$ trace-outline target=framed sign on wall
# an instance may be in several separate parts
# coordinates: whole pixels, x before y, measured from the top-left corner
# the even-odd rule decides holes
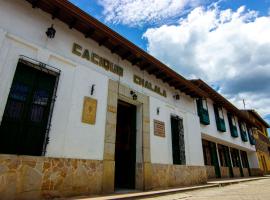
[[[85,123],[93,125],[96,123],[96,118],[97,104],[97,100],[89,97],[84,97],[83,111],[82,114],[82,122]]]
[[[161,121],[155,120],[154,121],[154,135],[161,137],[165,137],[165,123]]]

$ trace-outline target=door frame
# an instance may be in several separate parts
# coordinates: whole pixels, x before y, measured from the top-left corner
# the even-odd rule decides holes
[[[110,80],[108,82],[107,110],[106,117],[106,122],[104,142],[103,167],[102,192],[105,193],[110,193],[114,192],[115,186],[114,187],[115,179],[114,181],[115,171],[115,149],[117,114],[117,105],[118,99],[137,106],[137,116],[141,116],[141,126],[139,130],[137,127],[137,138],[139,135],[142,141],[137,143],[137,148],[140,149],[141,160],[136,160],[136,168],[135,185],[135,189],[142,190],[148,190],[152,188],[152,169],[150,153],[150,118],[149,101],[149,97],[127,86],[122,84],[118,81]],[[135,100],[131,94],[131,91],[136,93],[137,97]],[[140,109],[140,114],[138,113]]]

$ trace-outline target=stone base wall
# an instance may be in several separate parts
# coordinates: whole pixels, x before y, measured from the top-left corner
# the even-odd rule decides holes
[[[86,195],[101,194],[104,190],[102,183],[104,176],[104,161],[92,160],[57,158],[7,155],[0,155],[0,200],[17,199],[46,199]],[[141,190],[145,188],[154,189],[163,189],[171,187],[187,186],[194,185],[203,184],[207,182],[207,178],[211,178],[215,177],[215,170],[213,166],[191,166],[179,165],[157,164],[151,164],[143,170],[141,164],[137,164],[136,171],[136,188]],[[142,180],[142,173],[147,173],[151,167],[152,180]],[[264,174],[261,169],[251,169],[251,176],[260,176]],[[229,177],[229,168],[225,167],[221,167],[221,173],[222,177]],[[241,177],[239,168],[233,168],[234,177]],[[248,169],[244,168],[243,171],[245,176],[248,176]],[[144,181],[147,187],[142,187]]]
[[[263,176],[264,175],[263,171],[259,168],[252,168],[250,169],[251,173],[251,176]]]
[[[235,178],[237,177],[241,177],[241,175],[239,167],[233,167],[233,174]]]
[[[58,197],[63,197],[79,195],[98,194],[102,192],[102,182],[103,162],[94,160],[68,159],[62,159],[43,157],[39,157],[8,155],[0,155],[0,199],[48,199]]]
[[[249,173],[248,168],[243,168],[243,173],[244,177],[249,177]]]
[[[220,167],[221,178],[229,178],[229,176],[230,178],[229,167]]]
[[[216,178],[215,169],[215,167],[213,166],[206,165],[208,166],[205,166],[208,179],[212,179]]]
[[[207,182],[207,175],[206,168],[203,166],[192,166],[178,165],[156,164],[152,164],[152,185],[153,189],[163,189],[171,187],[186,186],[193,185],[202,184]]]

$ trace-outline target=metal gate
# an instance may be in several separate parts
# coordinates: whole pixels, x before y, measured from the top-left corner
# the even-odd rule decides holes
[[[172,143],[173,162],[173,164],[185,165],[186,163],[185,151],[184,134],[183,119],[182,119],[177,116],[171,116],[171,125]]]
[[[48,134],[50,126],[50,121],[52,113],[59,74],[60,74],[60,70],[57,71],[48,69],[45,64],[38,62],[36,64],[28,62],[26,57],[22,57],[19,61],[16,70],[10,91],[5,109],[0,128],[0,153],[9,154],[30,155],[39,156],[44,154],[48,140]]]

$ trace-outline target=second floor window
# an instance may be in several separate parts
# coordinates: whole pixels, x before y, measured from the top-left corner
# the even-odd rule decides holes
[[[246,125],[242,122],[240,123],[239,124],[240,132],[242,141],[247,142],[248,140],[247,136],[247,132]]]
[[[253,129],[252,128],[248,128],[248,133],[249,141],[251,145],[255,145],[256,142],[254,137],[253,134]]]
[[[221,132],[226,132],[226,129],[224,117],[223,110],[221,106],[214,105],[214,109],[216,121],[217,129]]]
[[[238,133],[236,124],[236,120],[235,116],[230,113],[227,113],[228,117],[229,124],[230,128],[231,136],[235,138],[238,137]]]
[[[220,119],[224,119],[223,111],[222,107],[219,107],[218,109],[219,117]]]
[[[200,118],[200,122],[205,125],[209,125],[210,123],[209,115],[208,110],[207,101],[208,100],[204,99],[201,98],[197,100],[197,105],[198,115]]]
[[[235,116],[232,116],[232,122],[233,126],[236,126],[236,121]]]

